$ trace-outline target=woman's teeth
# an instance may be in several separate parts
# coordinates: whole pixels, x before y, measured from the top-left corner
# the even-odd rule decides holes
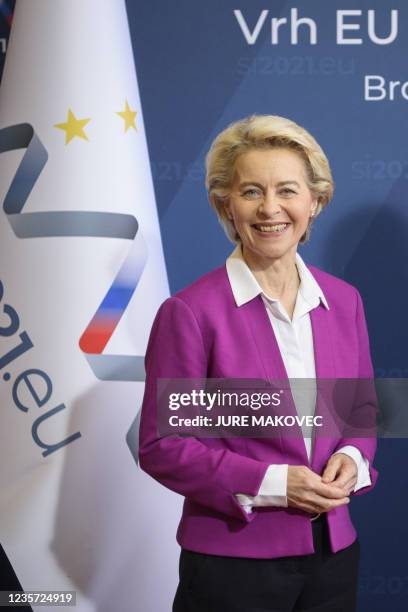
[[[278,233],[283,231],[287,226],[289,224],[285,223],[280,223],[282,224],[270,225],[255,225],[254,227],[258,230],[264,232],[274,232]]]

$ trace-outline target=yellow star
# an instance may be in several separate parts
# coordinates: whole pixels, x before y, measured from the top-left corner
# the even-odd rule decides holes
[[[124,130],[125,134],[129,128],[132,127],[136,130],[135,118],[137,113],[136,111],[132,111],[130,107],[129,106],[127,99],[126,102],[125,110],[121,112],[116,112],[119,116],[123,118],[125,122]]]
[[[76,136],[85,140],[89,140],[83,128],[90,120],[90,118],[84,119],[77,119],[71,109],[69,109],[66,123],[55,124],[54,127],[65,131],[66,135],[65,144],[67,144]]]

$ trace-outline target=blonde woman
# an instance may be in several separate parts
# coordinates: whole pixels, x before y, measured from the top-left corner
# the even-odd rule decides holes
[[[296,437],[278,438],[160,437],[157,433],[157,381],[162,378],[232,378],[263,379],[372,378],[372,367],[362,302],[358,290],[343,281],[304,263],[296,249],[308,239],[311,225],[331,201],[334,187],[327,157],[312,135],[294,122],[282,117],[253,115],[230,125],[214,139],[206,159],[206,185],[210,202],[235,248],[224,265],[205,275],[161,304],[151,331],[146,358],[147,379],[141,419],[139,460],[141,467],[161,484],[186,497],[176,539],[181,547],[180,580],[173,605],[173,612],[283,611],[355,611],[359,552],[359,542],[347,508],[351,495],[370,492],[378,475],[372,465],[377,442],[372,438],[316,438],[313,446],[310,438]],[[351,408],[356,411],[368,408],[359,404]]]

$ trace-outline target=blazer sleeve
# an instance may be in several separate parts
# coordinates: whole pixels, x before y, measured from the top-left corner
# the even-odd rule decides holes
[[[363,379],[361,386],[363,392],[357,395],[356,403],[353,407],[353,423],[362,423],[369,434],[365,434],[364,437],[343,437],[338,444],[333,452],[338,450],[347,445],[351,445],[357,448],[361,453],[369,462],[369,473],[371,481],[371,485],[363,487],[357,491],[352,493],[352,495],[362,495],[372,490],[376,483],[378,476],[378,471],[372,466],[377,446],[377,439],[375,433],[375,428],[377,413],[377,401],[375,392],[373,370],[370,352],[368,332],[365,318],[363,305],[361,297],[358,291],[356,291],[356,326],[358,338],[358,379]]]
[[[173,435],[160,437],[157,431],[157,381],[161,378],[207,378],[208,360],[201,331],[193,311],[183,299],[173,296],[162,304],[155,318],[150,335],[145,359],[146,380],[139,431],[139,464],[142,469],[163,485],[193,501],[228,516],[247,523],[253,520],[257,513],[247,514],[234,495],[241,491],[256,496],[269,464],[255,460],[226,449],[215,449],[208,446],[198,438]]]

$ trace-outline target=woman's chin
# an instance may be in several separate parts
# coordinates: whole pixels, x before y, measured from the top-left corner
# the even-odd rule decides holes
[[[260,243],[256,243],[252,245],[247,247],[244,244],[244,249],[251,254],[252,258],[263,258],[278,259],[292,255],[294,256],[296,252],[297,244],[288,243],[286,240],[285,243],[278,244],[276,243],[270,244],[263,241]]]

